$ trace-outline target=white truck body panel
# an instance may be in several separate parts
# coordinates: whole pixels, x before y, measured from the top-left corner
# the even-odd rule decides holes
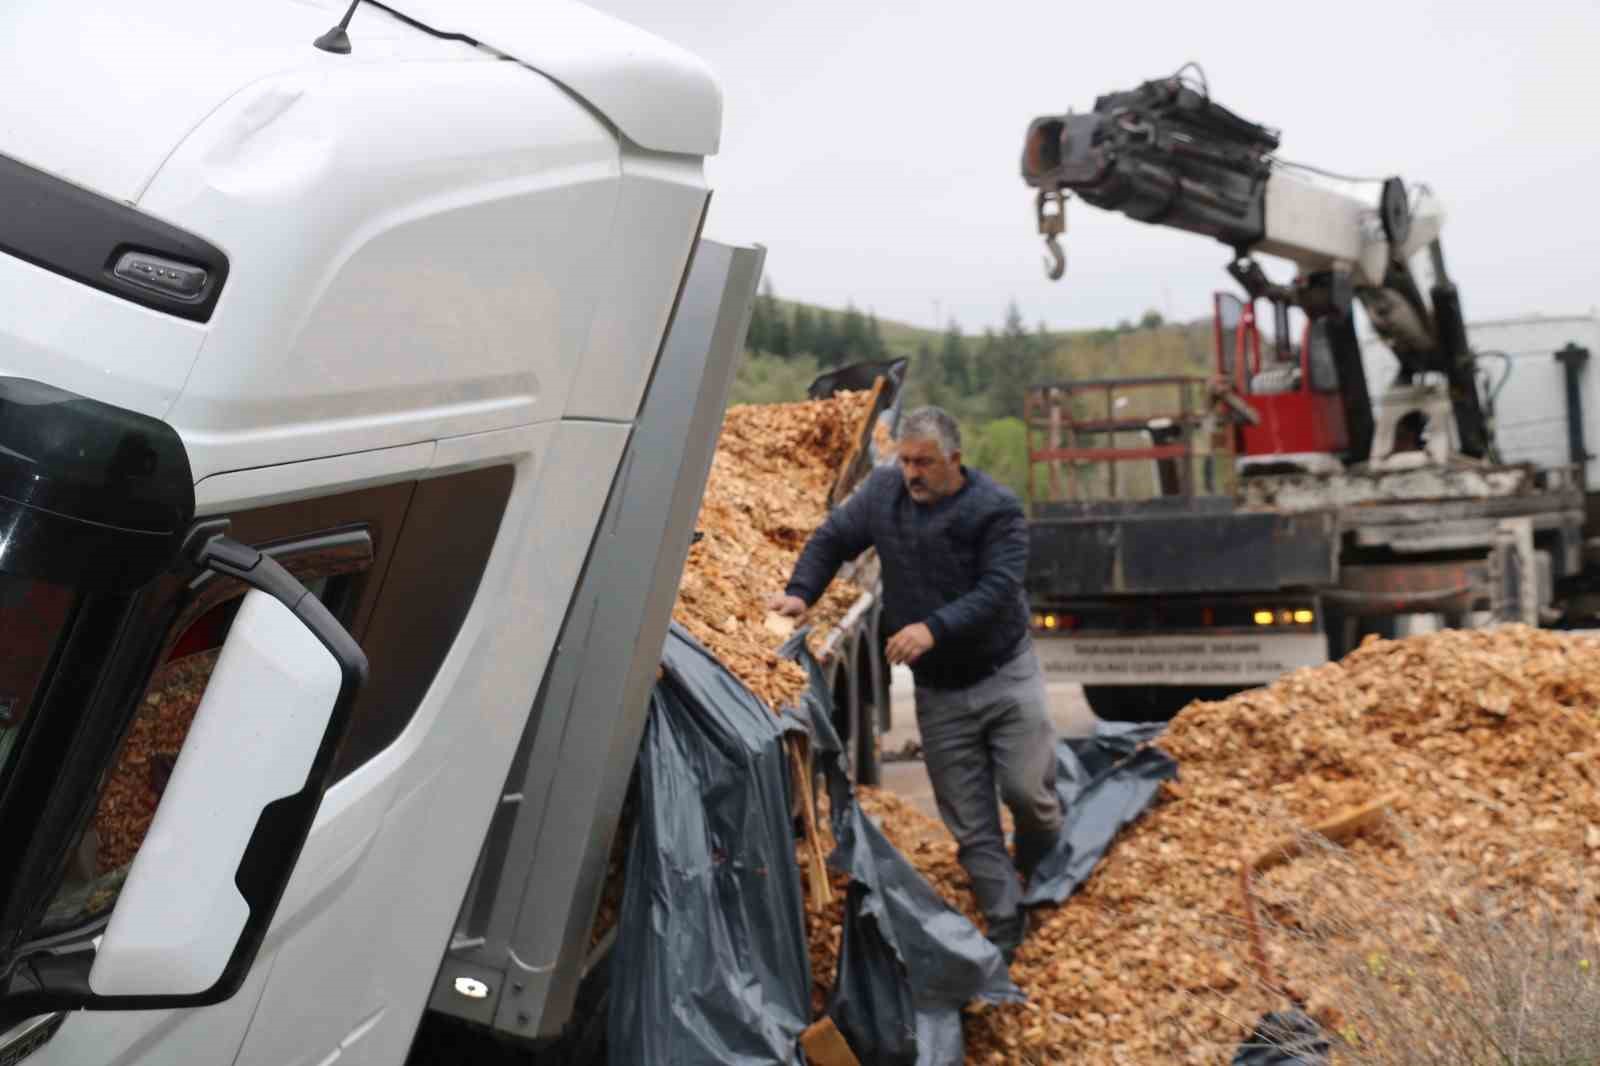
[[[1570,343],[1589,350],[1592,359],[1579,378],[1585,429],[1585,449],[1592,455],[1600,454],[1600,363],[1600,315],[1582,316],[1538,316],[1482,322],[1469,326],[1469,338],[1475,352],[1503,352],[1510,358],[1510,375],[1495,401],[1496,433],[1501,450],[1507,462],[1529,462],[1541,467],[1564,467],[1571,462],[1567,424],[1565,369],[1554,354]],[[1600,486],[1600,460],[1590,459],[1585,466],[1589,486]],[[1487,359],[1481,364],[1494,382],[1504,370],[1498,360]]]
[[[210,322],[184,322],[0,254],[0,374],[33,378],[168,421],[180,432],[191,461],[202,516],[491,465],[514,466],[514,486],[476,598],[430,688],[399,738],[329,790],[262,950],[242,990],[220,1005],[175,1012],[76,1012],[29,1063],[399,1064],[406,1056],[483,838],[638,412],[709,196],[702,165],[720,133],[721,94],[699,61],[580,5],[401,4],[407,14],[487,46],[437,39],[365,4],[352,22],[353,55],[333,56],[310,46],[343,12],[344,3],[174,1],[157,7],[19,0],[0,11],[0,87],[11,99],[57,102],[13,109],[0,122],[0,152],[184,228],[226,251],[231,273]]]
[[[7,154],[121,201],[136,203],[173,148],[233,94],[263,78],[292,73],[313,75],[420,60],[499,63],[507,55],[559,82],[643,149],[701,157],[717,152],[722,106],[720,89],[706,66],[695,57],[643,31],[571,0],[518,4],[489,0],[412,0],[392,6],[438,31],[466,33],[488,48],[421,33],[375,5],[361,5],[351,25],[352,53],[341,57],[310,47],[345,11],[344,0],[186,0],[132,7],[97,0],[75,5],[69,20],[48,0],[14,0],[6,5],[0,86],[11,100],[51,100],[51,107],[8,107],[3,126]]]
[[[1164,635],[1154,636],[1036,636],[1035,644],[1047,680],[1097,685],[1244,686],[1267,684],[1296,669],[1320,665],[1327,661],[1327,640],[1321,632],[1268,633]]]
[[[541,0],[537,3],[507,3],[502,0],[403,0],[393,6],[437,30],[463,33],[557,80],[612,121],[627,140],[648,151],[705,156],[714,155],[719,149],[722,107],[721,90],[706,65],[695,56],[615,18],[571,0]]]
[[[1496,440],[1506,463],[1530,463],[1545,469],[1570,465],[1564,367],[1553,356],[1570,342],[1590,351],[1592,360],[1600,360],[1600,314],[1584,315],[1535,315],[1468,323],[1468,339],[1473,350],[1481,355],[1503,351],[1510,361],[1510,374],[1495,400]],[[1581,386],[1587,452],[1600,456],[1600,366],[1593,361],[1582,371]],[[1387,348],[1373,336],[1362,336],[1362,352],[1370,390],[1377,396],[1395,377],[1399,365]],[[1493,386],[1506,368],[1498,358],[1483,358],[1479,364]],[[1600,459],[1587,460],[1588,485],[1600,485]]]

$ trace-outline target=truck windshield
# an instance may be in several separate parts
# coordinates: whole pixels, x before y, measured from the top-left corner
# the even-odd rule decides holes
[[[57,646],[64,631],[75,597],[69,588],[0,573],[0,792],[4,789],[31,720],[31,712],[39,698]]]

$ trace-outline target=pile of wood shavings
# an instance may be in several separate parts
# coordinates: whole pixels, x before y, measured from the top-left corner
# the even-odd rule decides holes
[[[1030,998],[1026,1005],[968,1011],[968,1063],[1226,1063],[1243,1034],[1239,1026],[1286,1004],[1254,978],[1240,926],[1240,866],[1283,838],[1287,827],[1305,826],[1389,792],[1402,797],[1392,823],[1350,843],[1346,866],[1367,871],[1357,884],[1330,882],[1327,861],[1314,853],[1263,874],[1259,893],[1276,907],[1310,909],[1329,892],[1359,893],[1364,907],[1409,906],[1418,883],[1443,866],[1472,874],[1472,888],[1509,897],[1573,897],[1575,867],[1600,858],[1600,640],[1515,626],[1486,631],[1451,631],[1399,641],[1371,640],[1341,663],[1291,673],[1272,687],[1186,708],[1159,743],[1180,762],[1180,781],[1165,786],[1155,806],[1122,835],[1085,887],[1061,907],[1034,911],[1038,927],[1018,955],[1011,973]],[[954,906],[981,923],[951,843],[937,823],[897,800],[863,790],[863,803],[902,850]],[[1329,1029],[1340,1026],[1337,990],[1305,986],[1315,968],[1281,938],[1270,946],[1273,962]],[[1599,914],[1592,891],[1585,905]]]
[[[805,541],[827,515],[829,491],[857,441],[871,402],[870,392],[844,392],[828,399],[801,403],[734,406],[726,414],[696,527],[701,537],[690,549],[673,617],[773,710],[796,703],[806,686],[804,671],[774,654],[783,638],[765,626],[768,596],[783,590]],[[861,593],[849,582],[836,581],[806,617],[816,641],[838,622]]]
[[[149,828],[163,792],[220,652],[213,651],[186,657],[163,666],[155,675],[137,712],[99,802],[92,824],[98,839],[97,866],[102,874],[130,864]]]

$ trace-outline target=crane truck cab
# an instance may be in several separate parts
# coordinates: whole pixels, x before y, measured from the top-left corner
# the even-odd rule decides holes
[[[0,86],[14,103],[0,129],[0,680],[0,1061],[39,1063],[402,1063],[422,1014],[518,750],[549,762],[524,872],[547,892],[520,960],[547,983],[512,1009],[529,1039],[561,1028],[578,975],[571,961],[592,910],[762,254],[701,238],[710,192],[703,165],[720,138],[721,90],[695,57],[576,2],[506,5],[487,0],[124,4],[19,0],[0,11],[8,51]],[[603,599],[602,640],[574,625]]]

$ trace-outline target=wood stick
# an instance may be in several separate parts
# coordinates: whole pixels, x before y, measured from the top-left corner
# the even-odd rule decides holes
[[[880,374],[875,379],[871,390],[867,412],[862,422],[857,428],[851,448],[837,472],[834,484],[829,494],[828,503],[830,507],[840,502],[853,486],[850,482],[850,476],[860,457],[870,444],[879,413],[878,408],[879,399],[886,386],[886,378]]]
[[[789,747],[796,795],[800,799],[808,859],[808,878],[814,905],[825,906],[833,901],[833,895],[828,876],[815,803],[815,793],[812,783],[811,761],[809,743],[800,738],[790,737]]]
[[[861,1066],[859,1061],[830,1017],[826,1016],[805,1030],[801,1036],[801,1044],[811,1066]]]
[[[1310,827],[1308,833],[1342,844],[1379,823],[1388,810],[1399,801],[1399,794],[1391,792],[1363,805],[1348,809]],[[1283,838],[1261,853],[1250,863],[1250,870],[1259,873],[1289,861],[1303,849],[1303,835]]]

